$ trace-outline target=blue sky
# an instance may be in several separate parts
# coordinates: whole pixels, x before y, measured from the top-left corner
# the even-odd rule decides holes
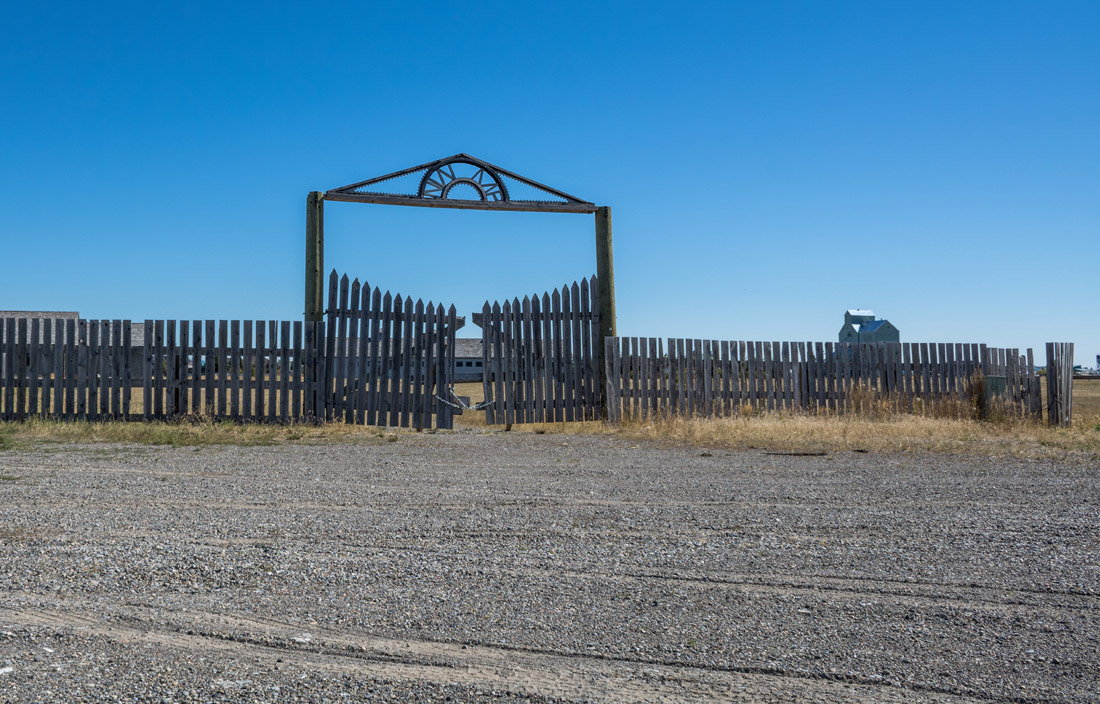
[[[833,3],[426,3],[396,8],[357,4],[60,4],[7,3],[0,29],[0,243],[6,264],[0,284],[0,309],[76,309],[87,317],[296,319],[302,312],[305,195],[464,151],[613,209],[619,333],[740,339],[834,340],[847,307],[868,307],[895,323],[909,341],[977,341],[1038,349],[1047,340],[1075,341],[1078,362],[1092,365],[1100,349],[1097,277],[1100,243],[1100,3]],[[485,301],[544,291],[595,271],[591,216],[476,212],[330,203],[326,207],[326,265],[394,291],[453,303],[466,314]]]

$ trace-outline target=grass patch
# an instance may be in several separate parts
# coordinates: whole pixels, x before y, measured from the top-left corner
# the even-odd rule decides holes
[[[992,423],[968,419],[968,409],[954,409],[961,417],[934,417],[893,412],[882,407],[867,415],[819,413],[753,412],[727,419],[633,419],[615,427],[601,422],[524,424],[513,425],[513,433],[598,434],[669,445],[695,447],[704,452],[713,449],[759,449],[773,452],[814,454],[847,451],[896,452],[933,452],[1046,459],[1074,458],[1100,463],[1100,381],[1075,381],[1073,427],[1055,428],[1001,414]],[[37,419],[21,423],[0,423],[0,451],[46,443],[125,443],[195,448],[214,445],[269,446],[293,443],[312,444],[343,442],[393,443],[411,436],[410,431],[336,423],[324,425],[274,425],[203,421],[108,423],[62,422]],[[504,426],[485,426],[484,413],[470,410],[455,418],[456,428],[492,432]],[[458,394],[471,396],[472,404],[481,400],[481,383],[456,385]]]
[[[866,418],[855,416],[815,415],[772,413],[747,418],[691,419],[679,418],[628,422],[617,428],[609,428],[609,432],[626,437],[704,448],[755,449],[803,454],[848,451],[894,452],[932,452],[1046,459],[1100,460],[1100,433],[1085,423],[1068,429],[1051,428],[1029,421],[1010,419],[992,423],[972,420],[935,418],[907,415]]]
[[[729,418],[666,418],[626,421],[619,426],[599,422],[514,425],[512,432],[598,434],[668,446],[698,448],[705,457],[713,449],[753,449],[782,454],[815,455],[839,452],[919,452],[1100,462],[1100,432],[1092,422],[1075,424],[1071,429],[1052,428],[1029,421],[1014,419],[987,422],[965,419],[937,418],[901,414],[870,417],[803,414],[772,412]]]
[[[738,417],[710,419],[677,418],[633,419],[615,427],[601,422],[524,424],[513,425],[513,432],[599,434],[669,445],[713,449],[758,449],[781,453],[816,454],[846,451],[887,452],[925,452],[1100,462],[1100,380],[1075,381],[1073,427],[1054,428],[1004,412],[993,412],[991,421],[974,420],[975,409],[966,404],[946,402],[921,410],[928,415],[894,412],[889,404],[868,394],[865,414],[762,412],[747,409]],[[468,412],[455,418],[456,427],[485,427],[483,412]],[[458,393],[472,396],[474,402],[482,400],[481,384],[459,384]]]
[[[16,445],[11,426],[7,424],[0,424],[0,451],[14,449]]]
[[[69,422],[36,419],[20,423],[0,424],[0,438],[8,438],[7,449],[30,444],[59,443],[89,444],[94,443],[125,443],[156,446],[195,447],[224,445],[245,446],[271,446],[292,443],[314,443],[338,441],[396,441],[397,433],[370,426],[356,426],[337,423],[320,426],[308,425],[276,425],[231,423],[227,421],[167,422]]]
[[[1100,421],[1100,377],[1091,379],[1075,379],[1073,383],[1073,418],[1075,423],[1080,415],[1082,419],[1093,416],[1094,421]],[[1044,399],[1046,378],[1043,378]]]

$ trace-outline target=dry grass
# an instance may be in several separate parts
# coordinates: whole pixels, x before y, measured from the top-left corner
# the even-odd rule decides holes
[[[936,452],[990,456],[1011,456],[1038,459],[1073,459],[1081,461],[1100,461],[1100,382],[1076,382],[1074,392],[1074,427],[1059,429],[997,413],[991,423],[968,418],[971,409],[950,407],[930,409],[936,417],[891,412],[887,405],[868,398],[868,415],[769,413],[750,413],[734,418],[708,419],[663,418],[648,420],[631,419],[617,427],[598,422],[513,425],[514,432],[604,434],[642,441],[703,448],[758,449],[780,452],[824,452],[853,451]],[[484,414],[468,412],[456,418],[456,426],[485,427]],[[457,384],[456,393],[471,396],[472,403],[482,400],[481,384]]]
[[[846,416],[778,413],[748,414],[738,418],[631,420],[617,427],[598,422],[515,425],[514,432],[601,434],[635,440],[704,448],[764,449],[780,452],[890,451],[913,452],[938,452],[1042,458],[1075,458],[1087,461],[1100,461],[1100,380],[1076,381],[1074,392],[1074,427],[1067,429],[1052,429],[1035,423],[1003,417],[994,422],[879,412],[866,416]],[[35,420],[26,423],[0,423],[0,450],[44,443],[92,443],[105,442],[179,446],[224,445],[275,445],[289,443],[398,441],[405,431],[333,423],[325,426],[241,424],[227,422],[75,423]],[[484,412],[468,411],[454,420],[457,428],[485,428]],[[471,397],[471,405],[483,399],[481,383],[457,384],[456,393]]]
[[[385,440],[394,442],[399,437],[394,431],[377,427],[349,425],[338,423],[323,425],[275,425],[204,421],[188,422],[62,422],[38,419],[20,423],[0,423],[0,449],[9,449],[44,443],[130,443],[150,445],[189,446],[219,445],[260,446],[293,443],[346,442]]]
[[[1075,459],[1089,461],[1100,460],[1100,430],[1080,425],[1070,429],[1054,429],[1028,421],[1008,420],[996,423],[904,415],[877,418],[800,415],[778,413],[746,418],[714,419],[679,419],[629,422],[615,432],[629,438],[647,439],[703,447],[751,449],[756,448],[787,452],[885,451],[922,452],[1010,456],[1040,459]]]
[[[1100,378],[1093,379],[1075,379],[1073,385],[1073,414],[1075,419],[1080,418],[1084,423],[1091,419],[1095,422],[1100,422]],[[1045,376],[1043,380],[1045,395]]]

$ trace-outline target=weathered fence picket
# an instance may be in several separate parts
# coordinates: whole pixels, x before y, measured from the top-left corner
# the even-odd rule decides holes
[[[1074,343],[1059,343],[1047,342],[1046,346],[1047,360],[1047,396],[1049,425],[1067,426],[1071,424],[1072,410],[1073,366]]]

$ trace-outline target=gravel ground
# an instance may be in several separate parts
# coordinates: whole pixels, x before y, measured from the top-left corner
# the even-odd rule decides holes
[[[1083,702],[1100,700],[1100,497],[1097,467],[1013,460],[849,453],[815,456],[661,448],[600,437],[469,431],[387,435],[369,443],[259,448],[223,447],[48,446],[0,453],[0,702],[618,702],[622,701],[839,702]]]

